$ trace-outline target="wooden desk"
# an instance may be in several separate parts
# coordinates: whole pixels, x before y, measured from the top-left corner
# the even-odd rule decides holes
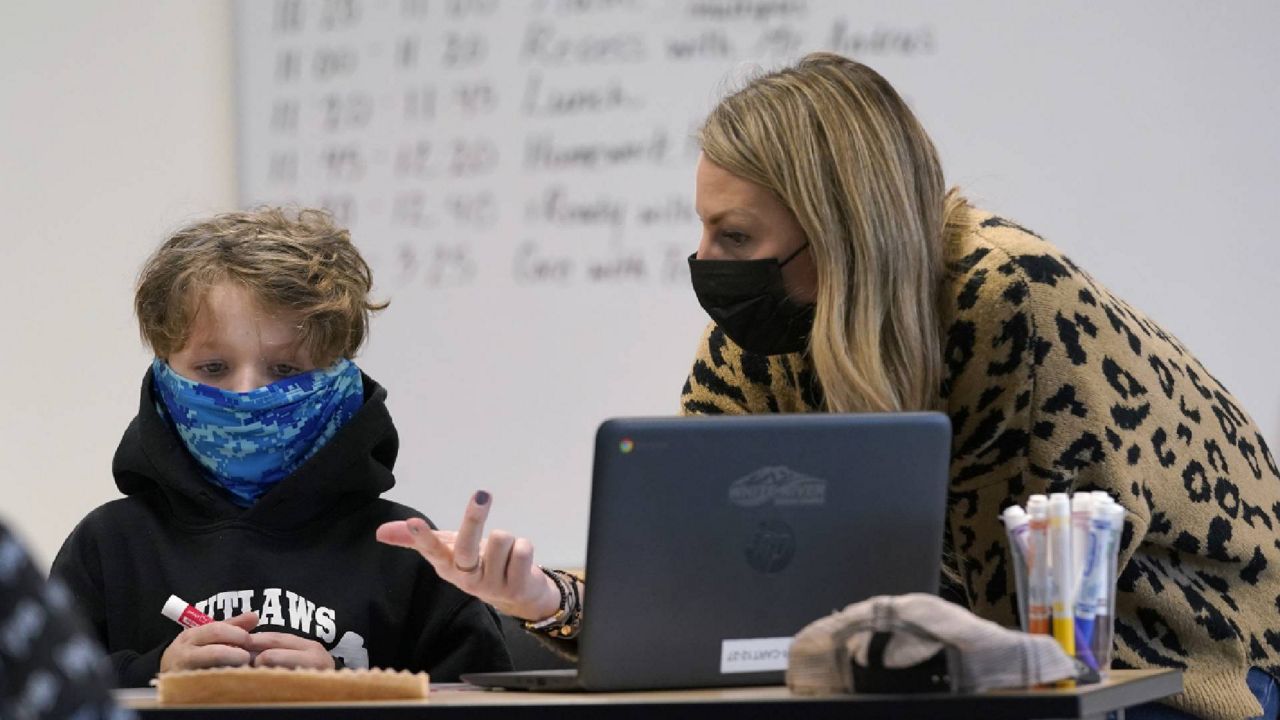
[[[614,693],[536,693],[516,691],[486,691],[463,685],[433,686],[427,701],[348,704],[286,704],[243,706],[166,707],[157,704],[152,690],[117,690],[119,702],[136,710],[143,719],[251,718],[266,717],[275,720],[298,718],[367,718],[375,720],[529,718],[576,720],[591,718],[651,718],[701,720],[731,719],[738,720],[789,718],[857,720],[966,719],[1008,720],[1040,718],[1084,718],[1102,720],[1107,713],[1181,692],[1181,672],[1174,670],[1117,670],[1107,683],[1070,690],[995,691],[978,695],[876,695],[805,697],[791,695],[785,687],[770,687]]]

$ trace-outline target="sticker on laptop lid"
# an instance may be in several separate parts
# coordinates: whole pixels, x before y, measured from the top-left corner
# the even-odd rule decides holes
[[[736,639],[727,639],[722,641],[720,673],[724,674],[786,671],[790,646],[794,638],[790,636],[785,637]]]
[[[734,480],[728,490],[729,500],[736,505],[749,508],[772,504],[779,507],[818,506],[826,504],[827,480],[804,474],[782,465],[759,468],[748,474]]]

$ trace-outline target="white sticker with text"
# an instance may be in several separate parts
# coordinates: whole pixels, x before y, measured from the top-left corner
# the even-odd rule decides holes
[[[720,665],[721,674],[785,671],[787,665],[789,649],[794,637],[736,639],[723,640]]]

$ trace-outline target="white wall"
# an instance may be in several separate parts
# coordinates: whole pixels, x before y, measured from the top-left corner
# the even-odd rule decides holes
[[[66,533],[85,512],[117,495],[108,468],[119,435],[136,409],[138,385],[147,360],[131,316],[131,285],[139,264],[170,228],[235,204],[230,4],[215,0],[67,0],[55,3],[0,1],[0,216],[5,222],[0,247],[0,305],[9,321],[0,338],[0,514],[30,540],[43,563],[49,562]],[[983,206],[1004,212],[1051,238],[1103,281],[1179,335],[1242,400],[1280,450],[1280,335],[1277,331],[1280,249],[1268,207],[1241,197],[1280,197],[1280,86],[1275,83],[1277,7],[1271,0],[1231,5],[1229,10],[1198,3],[1167,3],[1146,22],[1129,26],[1081,21],[1072,23],[1082,48],[1076,58],[1055,58],[1036,51],[1040,39],[1028,34],[1007,37],[992,23],[990,68],[956,86],[958,93],[982,93],[998,74],[1024,74],[1030,84],[1070,66],[1097,78],[1098,96],[1070,98],[1036,89],[1037,103],[1018,96],[993,98],[990,122],[974,127],[947,121],[951,97],[914,97],[942,152],[950,179],[974,190]],[[1098,174],[1125,175],[1135,199],[1164,210],[1137,214],[1126,198],[1064,183],[1062,174],[1034,159],[1049,145],[1068,144],[1087,154],[1118,132],[1131,137],[1124,152],[1096,158]],[[1097,67],[1090,46],[1133,47],[1130,66]],[[1172,136],[1161,121],[1168,113],[1193,114],[1192,131]],[[1092,121],[1063,124],[1060,111],[1083,105],[1095,107]],[[414,481],[432,476],[429,459],[405,470]],[[1060,196],[1060,208],[1043,214],[1019,212]],[[1151,237],[1168,239],[1167,252],[1149,253]],[[882,66],[891,79],[911,88],[912,78]],[[568,350],[575,357],[605,357],[597,350]],[[1209,175],[1182,172],[1194,165],[1214,167]],[[447,524],[453,516],[451,503],[435,516]],[[1197,42],[1169,41],[1194,29]],[[483,433],[487,428],[461,426],[459,433]],[[940,7],[939,25],[956,20]],[[582,487],[583,477],[565,479],[566,486]],[[672,378],[672,406],[682,377]],[[992,167],[1018,169],[994,175]]]
[[[28,540],[43,565],[48,563],[75,522],[94,507],[118,495],[110,474],[110,460],[121,433],[136,409],[138,388],[147,359],[131,316],[132,282],[142,261],[168,230],[194,217],[234,205],[231,8],[218,0],[58,0],[7,0],[0,4],[0,253],[0,306],[7,321],[0,339],[0,515]]]
[[[978,204],[1040,231],[1116,292],[1178,334],[1273,432],[1280,407],[1280,379],[1264,361],[1275,342],[1258,318],[1280,304],[1280,284],[1267,280],[1280,261],[1280,245],[1267,243],[1265,208],[1280,194],[1280,136],[1271,131],[1280,94],[1272,75],[1280,60],[1272,29],[1280,26],[1280,5],[1273,0],[1221,7],[1194,0],[1129,0],[1083,11],[1070,0],[1015,4],[1002,0],[972,0],[944,6],[930,0],[755,0],[765,17],[706,11],[753,3],[673,0],[429,3],[362,2],[350,17],[326,0],[286,5],[240,0],[237,18],[237,84],[241,202],[326,204],[348,220],[389,306],[359,363],[390,390],[388,404],[403,438],[400,483],[389,495],[451,525],[477,485],[494,493],[492,525],[534,538],[544,562],[579,564],[584,559],[593,431],[605,416],[669,414],[704,320],[682,266],[699,232],[692,210],[657,224],[640,221],[641,209],[688,201],[696,147],[686,140],[730,78],[822,49],[851,53],[878,69],[909,99],[939,147],[948,176]],[[546,146],[615,147],[640,141],[647,150],[615,163],[542,163]],[[624,104],[548,113],[546,88],[575,92],[623,87]],[[623,49],[608,60],[553,51],[549,39]],[[564,263],[565,272],[530,278],[529,256]],[[548,196],[592,213],[548,213]],[[616,267],[621,259],[634,272],[592,275],[589,267]],[[485,221],[457,207],[486,207]]]

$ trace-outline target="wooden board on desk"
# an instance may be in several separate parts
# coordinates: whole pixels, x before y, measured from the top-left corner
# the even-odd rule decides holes
[[[840,695],[813,697],[792,695],[786,687],[766,687],[613,693],[534,693],[514,691],[484,691],[461,685],[433,685],[427,701],[348,703],[304,703],[245,706],[167,707],[157,704],[153,690],[117,690],[117,699],[147,719],[176,718],[190,720],[201,718],[367,718],[371,719],[448,718],[546,717],[561,720],[602,717],[647,717],[697,720],[770,718],[904,720],[914,717],[949,718],[1100,718],[1110,711],[1166,697],[1182,690],[1181,672],[1174,670],[1117,670],[1106,683],[1070,689],[999,691],[970,695],[929,694],[915,695]]]

